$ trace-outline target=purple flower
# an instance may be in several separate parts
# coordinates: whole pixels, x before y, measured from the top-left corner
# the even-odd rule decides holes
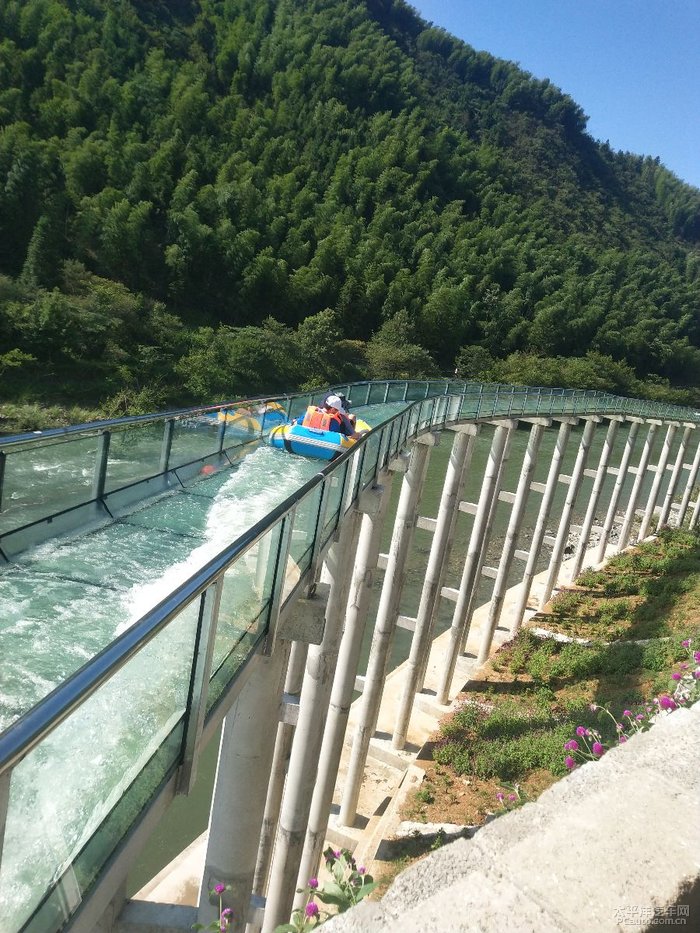
[[[659,698],[659,704],[662,709],[668,710],[672,710],[678,708],[676,703],[670,696],[664,695]]]
[[[680,681],[682,676],[679,672],[675,672],[671,674],[671,678],[676,681]]]
[[[594,742],[591,747],[592,753],[598,757],[602,756],[605,750],[603,745],[599,742]]]
[[[587,732],[586,728],[582,726],[578,726],[576,729],[576,735],[580,736],[584,736]]]
[[[632,715],[631,711],[627,710],[624,710],[622,715],[624,716],[622,717],[626,717],[630,718]]]
[[[628,737],[624,734],[620,734],[618,738],[620,744],[627,742]]]
[[[571,770],[571,769],[575,768],[576,764],[575,759],[570,756],[566,756],[565,760],[565,764],[566,768]]]
[[[358,868],[358,872],[360,875],[364,875],[366,872],[366,868],[365,866],[361,866]]]
[[[684,663],[680,665],[681,670],[687,670],[689,667],[690,666],[686,663]]]
[[[617,723],[616,726],[616,728],[618,732],[622,732],[623,728],[623,727],[621,724]]]
[[[336,850],[333,852],[333,856],[337,859],[340,859],[342,854],[341,850]]]
[[[517,800],[517,798],[515,794],[509,794],[508,796],[508,800],[512,802]]]
[[[681,646],[685,648],[689,648],[691,643],[691,639],[686,639],[681,642]]]
[[[696,662],[700,662],[700,651],[696,651],[693,653],[693,657]]]
[[[221,912],[221,919],[227,919],[233,916],[233,912],[232,908],[224,908]]]
[[[312,877],[308,882],[308,887],[314,889],[318,888],[319,883],[317,878],[316,877]]]
[[[217,895],[221,895],[225,890],[226,889],[224,883],[220,883],[216,885],[215,884],[214,891]]]
[[[645,718],[644,714],[640,714],[642,713],[635,715],[635,719],[638,721],[643,721]]]
[[[318,917],[319,913],[318,905],[315,902],[311,901],[306,905],[305,912],[307,917],[311,918]]]
[[[591,703],[589,708],[590,708],[591,711],[595,711],[599,708],[597,704],[593,703]]]
[[[696,679],[700,679],[700,669],[697,669],[697,670],[693,672],[693,677]]]
[[[504,794],[500,792],[499,791],[496,795],[497,800],[501,803],[504,799]]]
[[[564,747],[566,750],[575,751],[579,749],[578,742],[574,739],[572,739],[565,743]]]

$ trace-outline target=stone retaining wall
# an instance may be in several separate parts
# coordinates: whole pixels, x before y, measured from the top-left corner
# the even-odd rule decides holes
[[[472,839],[462,839],[443,847],[400,874],[381,901],[365,903],[323,925],[326,933],[455,933],[481,931],[485,933],[587,931],[700,930],[700,702],[690,709],[682,709],[661,718],[649,732],[633,736],[627,743],[608,752],[600,761],[586,764],[544,792],[539,799],[484,826]]]

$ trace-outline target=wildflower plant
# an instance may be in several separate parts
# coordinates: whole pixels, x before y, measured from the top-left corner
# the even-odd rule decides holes
[[[277,927],[274,933],[304,933],[321,924],[331,916],[329,912],[321,910],[317,901],[335,907],[337,913],[342,913],[358,903],[375,889],[377,884],[367,872],[364,866],[358,866],[350,851],[346,848],[335,850],[329,847],[324,853],[325,866],[332,879],[321,884],[317,878],[311,878],[305,888],[296,891],[306,895],[305,906],[294,911],[289,923]]]
[[[671,674],[671,687],[674,699],[681,704],[686,703],[690,704],[700,699],[700,650],[693,648],[692,639],[688,638],[682,641],[681,645],[687,656],[687,660],[678,663],[675,670]]]
[[[501,784],[503,791],[499,791],[496,795],[496,799],[498,804],[498,815],[523,806],[528,800],[526,793],[517,783],[510,784],[505,782]]]
[[[233,912],[231,908],[224,907],[223,898],[225,892],[231,890],[231,885],[227,885],[222,883],[217,883],[209,892],[211,902],[215,904],[218,902],[218,918],[205,925],[197,923],[192,926],[192,929],[198,931],[202,930],[214,933],[227,933],[233,921]]]
[[[576,736],[564,743],[566,768],[570,770],[587,761],[598,760],[608,749],[616,744],[624,744],[632,734],[649,729],[660,715],[664,715],[700,699],[700,651],[693,649],[691,639],[682,640],[681,645],[688,657],[688,661],[679,662],[671,675],[671,690],[634,709],[625,709],[618,720],[608,707],[592,703],[590,710],[610,719],[615,729],[613,741],[604,738],[600,731],[580,725],[576,729]]]

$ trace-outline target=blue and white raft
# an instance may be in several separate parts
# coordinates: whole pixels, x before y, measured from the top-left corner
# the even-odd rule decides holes
[[[325,431],[307,427],[295,422],[273,428],[268,438],[269,444],[278,449],[299,455],[330,461],[336,458],[342,453],[354,446],[356,440],[334,431]],[[370,426],[365,422],[357,418],[356,431],[370,431]]]

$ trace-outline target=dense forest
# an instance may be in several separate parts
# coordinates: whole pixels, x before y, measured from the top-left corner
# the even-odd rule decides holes
[[[401,0],[0,0],[0,397],[6,417],[21,403],[77,405],[107,413],[125,413],[363,378],[450,375],[499,381],[589,387],[697,403],[700,366],[700,190],[684,184],[655,159],[615,151],[588,136],[583,110],[554,85],[462,42],[424,21]]]

